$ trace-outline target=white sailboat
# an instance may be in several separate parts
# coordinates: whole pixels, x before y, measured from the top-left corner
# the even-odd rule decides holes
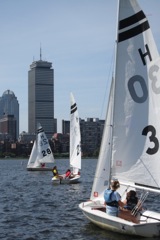
[[[160,236],[160,215],[157,211],[143,210],[140,215],[138,224],[130,222],[121,218],[108,215],[105,211],[104,200],[104,190],[109,187],[111,178],[119,179],[120,185],[120,191],[122,198],[126,190],[134,189],[143,192],[142,202],[150,192],[155,193],[160,193],[160,163],[159,159],[160,153],[160,125],[159,121],[160,117],[160,58],[147,18],[136,0],[119,0],[117,38],[116,45],[116,54],[115,75],[112,81],[105,125],[100,152],[89,202],[82,202],[79,206],[85,216],[93,223],[104,229],[125,234],[147,237],[151,237]]]
[[[68,180],[71,182],[78,182],[80,178],[81,162],[81,136],[80,129],[79,116],[76,102],[75,101],[73,94],[71,92],[70,97],[71,106],[70,117],[70,164],[71,170],[73,177]]]
[[[78,182],[80,178],[81,162],[81,138],[80,127],[78,111],[76,102],[75,101],[73,94],[71,92],[70,97],[71,106],[70,113],[70,162],[71,174],[70,177],[66,177],[65,174],[59,176],[63,177],[60,179],[61,183],[69,182],[70,183],[76,183]],[[53,177],[52,180],[55,181],[57,180]]]
[[[50,167],[46,167],[46,163],[54,163],[54,157],[51,149],[47,138],[45,133],[42,127],[39,122],[37,129],[37,132],[36,139],[34,142],[32,150],[27,166],[27,170],[30,171],[50,171],[53,169]]]

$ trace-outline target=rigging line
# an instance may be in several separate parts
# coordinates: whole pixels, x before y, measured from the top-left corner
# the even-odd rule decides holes
[[[105,91],[103,100],[102,105],[101,111],[100,118],[102,118],[104,106],[105,101],[107,93],[107,89],[109,89],[109,83],[111,83],[112,79],[110,82],[110,79],[113,78],[113,74],[112,72],[112,78],[111,76],[111,71],[113,67],[113,63],[114,55],[115,50],[114,50],[112,55],[110,69],[109,68],[108,78],[108,82],[107,80]]]
[[[148,191],[143,194],[144,193],[142,193],[140,198],[137,204],[133,209],[131,213],[132,213],[132,215],[136,216],[136,215],[142,206],[144,202],[148,196],[149,192]]]
[[[141,158],[139,158],[141,162],[151,177],[159,189],[159,186],[155,179],[154,178],[149,170],[145,165]]]

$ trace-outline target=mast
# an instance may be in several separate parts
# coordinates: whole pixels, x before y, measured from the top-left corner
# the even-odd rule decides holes
[[[42,59],[42,54],[41,43],[40,46],[40,62]]]

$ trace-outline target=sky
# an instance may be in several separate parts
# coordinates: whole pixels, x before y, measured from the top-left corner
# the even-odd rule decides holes
[[[42,60],[52,62],[52,66],[54,70],[54,114],[58,122],[58,132],[61,132],[61,123],[62,119],[69,120],[70,108],[70,92],[72,92],[77,103],[80,119],[93,118],[105,119],[107,102],[110,82],[112,74],[113,59],[116,35],[117,5],[118,0],[18,0],[0,0],[0,81],[1,85],[0,90],[0,97],[8,89],[13,91],[18,100],[20,108],[20,133],[24,131],[28,132],[28,72],[32,62],[40,59],[40,45],[42,52]],[[160,49],[160,13],[159,15],[160,4],[160,0],[139,0],[140,5],[147,16],[159,51]]]

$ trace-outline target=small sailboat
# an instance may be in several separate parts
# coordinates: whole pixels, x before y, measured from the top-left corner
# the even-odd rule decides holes
[[[81,137],[80,128],[79,117],[77,107],[73,94],[71,92],[70,97],[71,106],[70,113],[70,162],[71,174],[70,173],[69,177],[66,177],[66,174],[60,175],[60,182],[63,183],[76,183],[78,182],[80,178],[81,160]],[[53,176],[52,181],[57,181],[57,178],[56,180]]]
[[[37,130],[36,139],[34,142],[30,157],[27,166],[27,170],[30,171],[50,171],[53,169],[50,167],[46,167],[46,163],[54,163],[54,157],[52,151],[50,147],[49,142],[43,129],[40,123],[38,123],[37,126]]]
[[[123,200],[124,194],[131,189],[135,189],[143,195],[140,199],[142,205],[150,194],[160,194],[160,163],[159,159],[160,155],[160,129],[159,125],[160,113],[160,58],[148,21],[137,0],[119,0],[116,50],[115,73],[111,85],[106,118],[100,152],[91,193],[90,201],[80,203],[79,207],[87,218],[96,225],[104,229],[124,234],[147,237],[153,237],[160,236],[160,212],[147,209],[138,212],[139,223],[134,223],[115,216],[111,216],[106,213],[104,202],[104,193],[105,189],[109,188],[111,179],[118,179],[120,183],[120,187],[119,191]]]

